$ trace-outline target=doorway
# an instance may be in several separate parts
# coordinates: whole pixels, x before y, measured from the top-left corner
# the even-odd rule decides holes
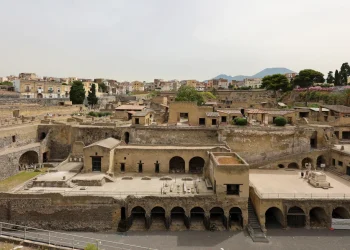
[[[159,173],[159,165],[160,165],[158,161],[156,161],[155,166],[155,173]]]
[[[99,156],[93,156],[92,159],[92,171],[101,172],[101,158],[103,157]]]
[[[141,173],[143,172],[143,164],[145,164],[140,161],[138,164],[138,172]]]

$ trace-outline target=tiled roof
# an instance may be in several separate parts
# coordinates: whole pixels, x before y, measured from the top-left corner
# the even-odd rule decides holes
[[[153,111],[154,110],[149,109],[145,109],[147,110],[144,110],[137,112],[134,113],[133,116],[138,117],[145,116],[149,113]]]
[[[122,105],[114,109],[118,111],[119,110],[141,110],[145,109],[145,106],[133,105]]]
[[[321,106],[330,110],[332,110],[336,112],[343,113],[350,113],[350,107],[342,105],[321,105]]]
[[[206,112],[206,116],[209,117],[219,117],[220,116],[218,112]]]
[[[264,114],[269,113],[267,111],[258,109],[251,109],[247,110],[248,115],[249,113],[254,114]]]
[[[216,111],[228,114],[241,114],[241,111],[239,110],[218,110]]]
[[[292,113],[296,113],[295,112],[294,110],[271,110],[266,112],[271,115],[284,115]]]
[[[99,146],[107,148],[113,148],[117,146],[120,142],[120,141],[111,137],[103,140],[98,141],[87,146],[87,147],[94,146]]]

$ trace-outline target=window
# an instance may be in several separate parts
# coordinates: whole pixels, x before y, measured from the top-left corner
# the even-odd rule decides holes
[[[139,118],[135,118],[135,124],[139,124]]]
[[[227,195],[239,195],[240,191],[240,185],[242,184],[226,184],[227,190]]]
[[[120,170],[121,172],[125,172],[125,163],[120,163]]]
[[[212,125],[216,125],[216,119],[212,119]]]
[[[141,173],[143,172],[143,163],[140,161],[138,164],[138,172]]]
[[[16,136],[14,134],[12,137],[12,142],[16,142]]]
[[[227,121],[227,117],[226,116],[222,116],[221,118],[221,122],[226,123]]]
[[[342,166],[341,167],[343,166],[343,162],[342,161],[338,161],[338,166]]]
[[[199,125],[205,125],[205,118],[199,118]]]
[[[335,161],[336,162],[334,158],[332,160],[332,165],[335,166],[336,165]]]

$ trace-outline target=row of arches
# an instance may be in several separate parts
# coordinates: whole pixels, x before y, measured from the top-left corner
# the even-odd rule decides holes
[[[311,158],[307,157],[303,159],[301,163],[301,167],[297,162],[292,162],[288,164],[278,164],[278,167],[281,168],[296,169],[305,168],[306,163],[307,164],[311,164],[314,168],[313,160]],[[322,155],[321,155],[317,157],[316,162],[316,166],[317,168],[321,167],[321,164],[325,164],[326,162],[326,158]]]
[[[205,210],[200,207],[193,207],[187,215],[183,207],[176,207],[172,208],[168,217],[166,217],[166,213],[164,208],[159,206],[155,207],[151,210],[149,215],[146,214],[146,210],[140,206],[136,206],[131,210],[129,218],[129,226],[131,230],[141,230],[145,229],[160,230],[168,229],[175,230],[183,230],[187,229],[196,230],[215,230],[238,229],[243,229],[243,218],[241,209],[237,207],[232,207],[229,211],[228,215],[225,215],[224,210],[220,207],[214,207],[210,210],[208,215],[206,215]]]
[[[169,173],[185,173],[185,161],[182,157],[176,156],[174,157],[172,157],[169,162]],[[199,174],[203,173],[203,170],[205,163],[204,159],[200,157],[193,157],[189,162],[189,173],[195,174]]]
[[[286,226],[293,228],[300,228],[310,225],[310,227],[328,227],[331,218],[335,218],[340,219],[350,219],[350,213],[346,208],[342,207],[337,207],[333,209],[332,214],[330,218],[327,214],[324,208],[320,207],[315,207],[311,209],[307,215],[303,209],[297,206],[295,206],[288,209],[286,216]],[[270,207],[265,213],[265,228],[280,228],[285,225],[284,220],[285,219],[282,212],[279,208],[275,207]],[[309,221],[306,220],[309,219]]]

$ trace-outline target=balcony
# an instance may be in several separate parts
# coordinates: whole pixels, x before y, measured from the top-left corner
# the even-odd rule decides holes
[[[55,91],[52,89],[48,89],[48,93],[53,93]]]

